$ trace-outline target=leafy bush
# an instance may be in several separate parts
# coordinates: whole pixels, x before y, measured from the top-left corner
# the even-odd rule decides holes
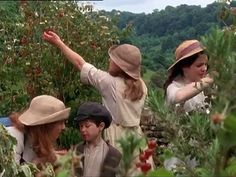
[[[172,112],[166,109],[163,96],[163,91],[158,90],[150,92],[149,104],[153,109],[166,123],[167,127],[166,131],[174,131],[173,135],[169,142],[168,146],[163,148],[163,156],[162,154],[163,165],[165,165],[164,161],[173,157],[177,158],[178,163],[173,166],[172,171],[178,176],[207,176],[211,177],[216,176],[225,176],[230,177],[236,175],[235,166],[236,155],[235,150],[236,144],[235,140],[236,124],[236,101],[236,95],[232,93],[236,88],[235,82],[236,66],[236,53],[235,20],[233,20],[233,25],[225,27],[223,30],[215,29],[208,35],[202,38],[202,40],[207,49],[207,52],[209,56],[210,68],[209,72],[214,78],[216,87],[214,88],[213,92],[209,91],[212,96],[212,109],[210,114],[203,115],[198,113],[188,114],[179,114],[179,112]],[[235,19],[235,6],[230,8],[230,4],[223,7],[224,13],[228,14],[229,18]]]
[[[92,63],[98,67],[104,69],[107,67],[107,61],[108,57],[107,50],[113,44],[119,42],[119,36],[122,34],[115,25],[116,21],[103,15],[101,12],[92,12],[88,11],[88,7],[93,7],[82,5],[78,6],[78,3],[74,1],[62,2],[64,1],[18,1],[13,3],[11,2],[0,2],[1,7],[0,38],[0,75],[1,79],[0,88],[0,115],[8,115],[10,112],[22,110],[27,104],[32,97],[42,94],[47,94],[55,96],[61,99],[68,106],[72,106],[72,116],[77,108],[82,102],[89,100],[100,100],[99,94],[92,88],[81,84],[79,80],[79,72],[65,58],[58,49],[42,41],[42,35],[45,30],[51,30],[55,31],[64,39],[67,44],[82,55],[87,61]],[[12,13],[8,12],[12,9]]]

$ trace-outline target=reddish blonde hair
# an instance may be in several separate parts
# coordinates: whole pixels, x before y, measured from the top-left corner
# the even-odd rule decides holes
[[[29,139],[32,145],[34,151],[37,155],[36,164],[38,163],[42,163],[43,164],[47,162],[54,163],[56,159],[56,156],[54,152],[54,143],[56,143],[51,141],[53,141],[50,135],[50,131],[53,127],[55,123],[56,122],[48,124],[32,126],[27,126],[27,136]]]
[[[20,117],[21,113],[14,112],[9,116],[12,122],[14,127],[15,127],[19,130],[24,133],[29,140],[32,145],[33,149],[37,156],[37,158],[35,161],[36,164],[39,165],[45,164],[47,162],[54,163],[56,159],[56,156],[54,152],[54,143],[50,135],[50,131],[53,127],[55,124],[55,122],[48,124],[32,126],[26,126],[22,124],[19,120],[19,115]]]
[[[9,117],[12,122],[14,127],[16,127],[19,131],[24,132],[25,130],[25,126],[18,120],[20,119],[18,119],[21,114],[22,113],[16,112],[12,112]]]

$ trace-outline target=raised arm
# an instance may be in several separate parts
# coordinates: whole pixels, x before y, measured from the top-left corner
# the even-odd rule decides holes
[[[66,45],[60,38],[57,34],[51,31],[48,31],[43,33],[43,39],[59,48],[62,52],[73,65],[80,70],[81,70],[83,65],[85,64],[85,60],[77,53],[75,52]]]
[[[175,101],[175,103],[179,103],[184,102],[193,97],[213,84],[213,78],[209,76],[207,76],[201,79],[201,80],[197,82],[193,82],[188,84],[184,87],[177,91]]]

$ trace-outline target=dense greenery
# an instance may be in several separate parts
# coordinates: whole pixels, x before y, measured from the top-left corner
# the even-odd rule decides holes
[[[173,172],[177,176],[211,177],[216,176],[232,177],[236,175],[235,141],[236,133],[236,95],[231,93],[236,89],[235,81],[236,65],[236,39],[235,35],[236,29],[236,8],[229,6],[214,3],[204,8],[183,5],[175,8],[169,7],[161,11],[155,11],[151,14],[134,14],[126,12],[120,13],[120,28],[124,27],[127,22],[133,21],[134,33],[130,38],[125,37],[130,31],[130,24],[127,30],[121,31],[116,27],[119,18],[107,18],[104,14],[108,16],[117,12],[86,13],[73,2],[66,3],[60,2],[29,2],[23,1],[12,3],[0,2],[0,75],[1,79],[0,86],[0,114],[7,115],[9,112],[22,109],[33,96],[46,93],[59,97],[75,110],[80,103],[89,100],[100,100],[99,95],[91,88],[80,84],[78,72],[67,62],[58,50],[44,43],[41,39],[42,32],[49,28],[59,32],[65,41],[98,67],[106,68],[107,49],[112,43],[123,42],[131,42],[139,46],[143,50],[146,69],[158,72],[157,76],[151,78],[153,82],[160,87],[165,71],[173,57],[173,49],[180,41],[190,38],[201,39],[205,46],[210,57],[210,73],[214,76],[216,88],[213,99],[213,108],[211,113],[206,115],[199,114],[183,115],[168,110],[164,103],[163,91],[158,89],[153,91],[150,87],[147,103],[166,125],[165,131],[171,133],[168,146],[156,148],[163,153],[160,157],[160,166],[145,176],[173,176]],[[0,155],[5,155],[0,164],[0,176],[26,176],[39,170],[28,163],[23,167],[13,163],[13,152],[9,151],[16,142],[6,132],[4,128],[0,126],[1,138]],[[66,157],[61,159],[61,164],[57,170],[49,164],[39,176],[74,176],[74,163],[79,161],[72,148]],[[122,167],[120,174],[127,174],[128,167],[133,163],[132,147],[139,147],[139,140],[136,136],[128,136],[120,141],[125,155],[122,161]],[[79,141],[78,132],[73,129],[63,134],[67,137],[62,137],[61,141],[68,149],[71,144]],[[178,158],[179,163],[168,172],[164,169],[165,161],[172,157]],[[223,27],[223,23],[229,25]]]
[[[151,70],[156,71],[160,69],[166,69],[169,65],[172,60],[174,50],[178,44],[184,40],[189,39],[200,39],[200,37],[210,32],[211,29],[216,26],[222,26],[221,20],[219,20],[218,15],[222,7],[222,5],[218,3],[212,3],[203,8],[199,6],[195,6],[181,5],[176,7],[168,6],[163,10],[155,10],[150,14],[135,14],[128,12],[120,12],[120,28],[124,27],[128,24],[132,24],[135,30],[135,34],[128,40],[141,48],[144,54],[144,63],[146,68]]]
[[[0,28],[0,75],[1,79],[0,88],[0,115],[8,115],[13,111],[18,111],[22,110],[30,99],[36,95],[45,94],[53,95],[64,101],[67,106],[71,106],[73,113],[80,103],[87,100],[100,100],[98,93],[90,87],[82,85],[79,81],[79,73],[64,57],[57,49],[42,41],[42,37],[43,31],[51,29],[59,33],[66,43],[71,46],[74,50],[79,52],[85,59],[100,68],[106,69],[108,56],[107,51],[112,44],[117,43],[120,35],[123,35],[116,26],[116,22],[112,18],[108,18],[101,13],[86,12],[88,9],[82,6],[78,6],[77,3],[72,1],[68,2],[56,1],[58,2],[42,1],[22,1],[10,2],[0,1],[0,8],[1,15]]]
[[[148,14],[143,13],[137,14],[129,12],[122,12],[114,10],[110,12],[103,12],[109,16],[113,16],[118,13],[119,28],[122,29],[128,26],[133,28],[133,34],[127,38],[121,38],[121,43],[131,43],[138,46],[142,50],[143,60],[144,77],[147,82],[151,81],[154,86],[162,87],[165,79],[167,69],[174,59],[174,50],[183,40],[192,39],[199,39],[203,36],[210,33],[213,28],[217,27],[222,28],[225,24],[232,24],[231,20],[222,21],[222,17],[226,14],[220,13],[224,7],[221,3],[216,2],[206,6],[206,7],[182,5],[176,7],[168,6],[163,10],[154,10],[152,13]]]

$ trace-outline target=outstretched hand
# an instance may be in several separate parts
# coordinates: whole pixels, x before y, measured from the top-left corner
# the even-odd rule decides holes
[[[58,45],[62,42],[59,36],[55,33],[51,31],[45,31],[43,34],[43,39],[52,44],[57,45]]]

